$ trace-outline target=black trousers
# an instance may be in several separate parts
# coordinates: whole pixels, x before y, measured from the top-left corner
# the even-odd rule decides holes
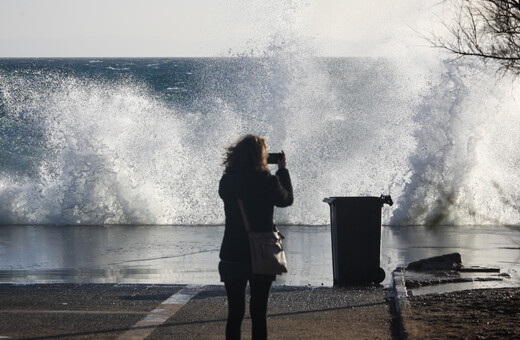
[[[268,298],[273,280],[262,277],[257,277],[253,275],[249,280],[250,290],[250,311],[252,322],[252,340],[263,340],[267,339],[267,318],[266,320]],[[245,312],[245,308],[247,279],[224,280],[228,301],[228,315],[226,329],[226,340],[239,340],[241,337],[241,326]]]

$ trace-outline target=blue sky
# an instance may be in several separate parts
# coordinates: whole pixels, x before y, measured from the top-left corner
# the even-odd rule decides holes
[[[414,0],[285,0],[260,1],[240,0],[49,0],[0,0],[0,57],[180,57],[221,56],[248,50],[253,47],[259,50],[266,49],[274,39],[306,41],[318,55],[339,56],[368,55],[379,55],[424,44],[415,33],[429,28],[430,12],[436,1]]]

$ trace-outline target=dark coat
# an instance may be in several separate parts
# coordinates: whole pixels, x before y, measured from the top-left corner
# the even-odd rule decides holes
[[[223,175],[220,181],[219,190],[219,195],[223,199],[226,219],[224,236],[220,252],[220,257],[222,261],[240,262],[250,270],[251,264],[249,241],[240,210],[238,204],[238,198],[242,199],[252,230],[258,232],[268,232],[273,230],[273,218],[274,206],[281,207],[290,206],[293,202],[293,191],[288,169],[279,169],[274,177],[269,171],[260,171],[240,169]]]

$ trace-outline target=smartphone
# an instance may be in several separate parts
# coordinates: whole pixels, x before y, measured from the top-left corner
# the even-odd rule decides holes
[[[267,163],[270,164],[278,164],[278,160],[282,158],[282,154],[280,153],[270,153],[268,154]]]

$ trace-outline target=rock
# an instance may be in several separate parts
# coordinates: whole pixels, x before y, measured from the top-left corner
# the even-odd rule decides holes
[[[459,270],[463,268],[461,259],[461,255],[458,253],[452,253],[420,260],[412,262],[408,265],[407,270],[420,271],[443,270]]]

